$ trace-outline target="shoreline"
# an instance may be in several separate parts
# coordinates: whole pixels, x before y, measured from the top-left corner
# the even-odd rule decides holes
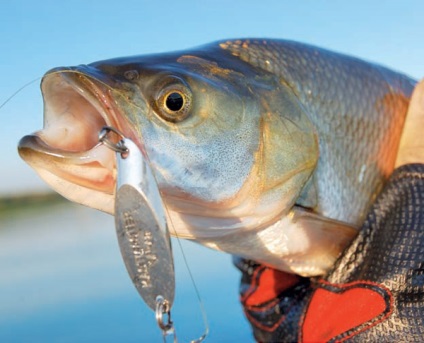
[[[51,192],[47,192],[43,193],[33,193],[21,195],[16,195],[6,196],[0,197],[0,215],[8,213],[11,211],[19,209],[19,210],[31,208],[35,208],[44,207],[48,205],[63,203],[69,202],[68,200],[57,193]]]

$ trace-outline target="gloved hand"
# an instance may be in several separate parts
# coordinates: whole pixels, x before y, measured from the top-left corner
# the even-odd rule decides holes
[[[241,300],[245,313],[253,328],[255,338],[260,342],[344,342],[424,342],[424,140],[422,136],[424,127],[424,81],[415,90],[410,108],[413,120],[406,124],[400,148],[410,152],[408,157],[398,160],[398,167],[373,205],[359,234],[338,260],[330,273],[326,277],[310,279],[274,270],[251,261],[235,258],[235,264],[243,273],[241,284]],[[419,163],[411,164],[412,160]]]

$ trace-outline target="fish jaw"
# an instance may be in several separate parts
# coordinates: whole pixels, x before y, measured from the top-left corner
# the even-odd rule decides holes
[[[114,151],[99,143],[98,134],[104,126],[111,126],[127,132],[129,136],[134,136],[120,115],[112,94],[112,90],[104,81],[90,76],[90,68],[85,66],[74,68],[64,68],[56,69],[46,74],[41,85],[44,101],[44,128],[34,134],[23,137],[19,143],[18,148],[19,154],[30,166],[34,168],[41,178],[55,190],[70,200],[109,213],[113,213],[116,172]]]

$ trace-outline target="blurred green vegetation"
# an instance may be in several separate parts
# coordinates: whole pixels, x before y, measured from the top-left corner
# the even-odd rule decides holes
[[[0,198],[0,217],[12,215],[23,210],[30,211],[34,211],[46,208],[55,205],[63,204],[69,201],[60,195],[56,193],[35,193],[37,194],[32,194],[13,196],[4,197]]]

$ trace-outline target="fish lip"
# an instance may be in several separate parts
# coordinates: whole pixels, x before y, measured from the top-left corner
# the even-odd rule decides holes
[[[114,127],[123,132],[122,126],[118,118],[123,118],[118,109],[113,103],[113,96],[109,93],[111,89],[105,82],[89,74],[90,69],[88,66],[64,67],[53,69],[45,74],[41,83],[44,105],[44,125],[43,129],[22,138],[18,145],[18,151],[26,156],[25,151],[30,150],[51,157],[65,159],[75,159],[101,144],[98,138],[100,131],[106,126]],[[72,129],[75,125],[77,129],[84,127],[90,128],[82,133],[82,137],[73,139],[66,137],[68,142],[63,142],[57,137],[49,138],[50,131],[56,132],[60,129]],[[56,119],[64,114],[70,118],[64,124]],[[89,137],[90,142],[84,145],[76,145]],[[65,97],[61,100],[60,95],[69,96],[70,100]],[[78,109],[78,102],[84,103]],[[88,116],[84,116],[84,110],[88,112]],[[83,113],[78,113],[82,107]],[[75,132],[77,137],[79,132]]]
[[[31,134],[25,136],[21,138],[18,144],[18,151],[20,155],[23,159],[26,159],[28,153],[33,153],[40,154],[48,156],[53,159],[60,160],[63,162],[68,162],[71,160],[80,160],[80,164],[83,164],[84,160],[83,152],[77,152],[67,151],[55,148],[49,145],[45,142],[36,134]],[[97,145],[92,148],[93,149],[101,145],[100,141]]]
[[[130,137],[135,136],[116,104],[113,92],[114,88],[103,79],[99,79],[96,74],[91,72],[92,67],[86,66],[71,68],[57,68],[50,71],[44,76],[41,85],[44,103],[44,129],[23,137],[18,144],[18,151],[21,157],[51,186],[57,191],[69,199],[110,213],[114,212],[112,199],[116,180],[116,168],[115,153],[98,141],[98,134],[104,126],[111,126],[123,132]],[[61,138],[60,129],[71,131],[68,137]],[[100,181],[87,174],[94,170]],[[100,205],[95,204],[89,198],[95,199]],[[66,118],[61,122],[61,116]]]
[[[26,154],[31,151],[38,153],[44,153],[52,156],[59,157],[63,157],[62,150],[57,149],[53,149],[42,140],[38,135],[34,134],[30,134],[25,136],[21,138],[18,144],[18,151],[22,158],[26,159]]]

